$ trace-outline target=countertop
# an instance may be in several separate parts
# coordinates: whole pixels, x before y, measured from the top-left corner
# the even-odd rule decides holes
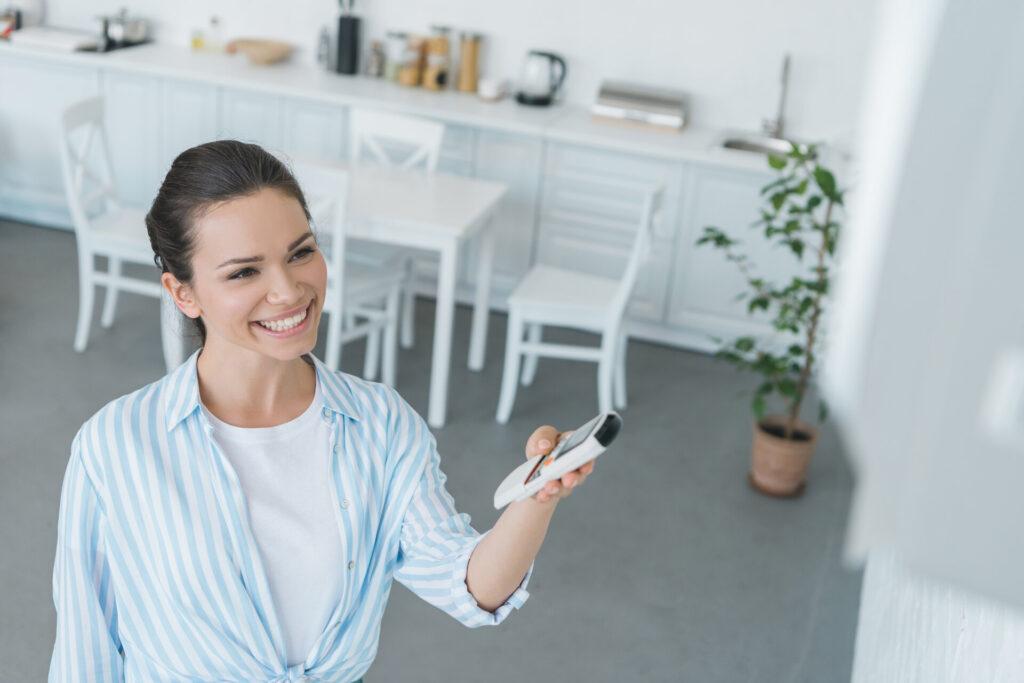
[[[660,130],[594,120],[585,106],[569,103],[543,108],[523,107],[510,98],[494,103],[483,101],[474,95],[452,91],[437,92],[401,86],[389,81],[357,75],[342,75],[311,66],[288,62],[267,66],[251,66],[244,56],[197,52],[187,48],[155,43],[103,53],[64,52],[24,47],[0,41],[0,54],[59,63],[200,82],[334,104],[364,106],[436,118],[446,122],[511,133],[535,136],[548,140],[581,145],[673,161],[689,161],[767,172],[769,168],[763,155],[723,149],[717,144],[729,131],[707,127],[688,126],[681,131]]]

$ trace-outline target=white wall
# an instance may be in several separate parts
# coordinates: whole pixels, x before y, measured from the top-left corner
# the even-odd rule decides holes
[[[357,14],[364,16],[367,36],[378,39],[389,29],[426,32],[432,22],[480,31],[486,35],[484,73],[514,79],[526,49],[541,48],[559,52],[569,60],[566,99],[584,104],[592,101],[602,78],[621,78],[682,89],[692,94],[693,122],[708,126],[758,129],[762,118],[774,115],[778,98],[778,76],[783,53],[788,50],[793,56],[788,116],[792,135],[846,141],[851,139],[876,0],[634,0],[628,3],[605,0],[520,0],[515,3],[474,0],[356,0]],[[226,37],[254,35],[284,39],[303,49],[295,58],[312,62],[319,27],[334,21],[338,5],[332,0],[280,2],[265,0],[223,0],[219,2],[140,0],[128,4],[120,0],[50,0],[43,5],[46,23],[58,26],[92,28],[94,15],[114,12],[123,4],[153,21],[159,39],[186,45],[192,28],[205,26],[212,13],[221,17]],[[20,4],[39,7],[43,0],[21,0]]]

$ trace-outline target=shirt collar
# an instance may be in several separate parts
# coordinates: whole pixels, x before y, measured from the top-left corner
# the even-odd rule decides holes
[[[197,361],[201,349],[198,349],[181,365],[165,378],[164,397],[167,430],[170,431],[186,418],[199,409],[200,401],[198,386]],[[360,420],[352,391],[343,373],[332,371],[319,359],[311,353],[306,357],[312,360],[321,389],[323,408],[356,420]]]

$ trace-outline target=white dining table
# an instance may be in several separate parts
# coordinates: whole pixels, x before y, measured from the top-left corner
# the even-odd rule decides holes
[[[446,421],[457,273],[460,254],[472,237],[479,240],[468,361],[468,368],[477,371],[483,368],[487,335],[490,288],[494,253],[493,216],[507,190],[504,183],[441,173],[427,173],[378,167],[350,167],[348,236],[376,242],[419,248],[436,252],[439,258],[434,334],[427,420],[430,426],[440,429]],[[165,292],[162,301],[162,339],[165,361],[169,372],[185,360],[185,334],[183,317]]]

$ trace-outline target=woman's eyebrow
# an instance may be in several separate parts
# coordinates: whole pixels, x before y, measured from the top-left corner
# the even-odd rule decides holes
[[[253,256],[249,257],[242,257],[230,259],[217,266],[218,269],[228,265],[233,265],[260,262],[264,260],[264,256]],[[291,251],[311,237],[314,237],[311,231],[304,234],[287,246],[286,251]]]

